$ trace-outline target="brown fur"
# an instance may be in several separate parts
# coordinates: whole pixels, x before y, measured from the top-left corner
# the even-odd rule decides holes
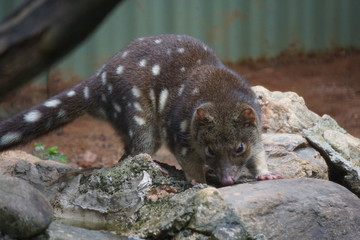
[[[190,181],[205,182],[206,169],[210,168],[215,172],[223,185],[234,184],[236,176],[235,169],[246,165],[255,176],[268,174],[260,132],[261,127],[260,108],[255,95],[246,81],[240,76],[224,66],[211,49],[196,39],[182,35],[160,35],[135,40],[104,64],[96,74],[73,87],[30,109],[16,115],[0,124],[0,150],[4,150],[35,138],[71,121],[85,112],[109,121],[124,139],[126,155],[133,155],[145,152],[152,155],[162,144],[166,144],[175,155]]]

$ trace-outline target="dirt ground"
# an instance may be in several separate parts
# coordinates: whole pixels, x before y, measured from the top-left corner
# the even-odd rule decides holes
[[[235,64],[227,64],[233,69],[241,74],[253,85],[262,85],[273,91],[294,91],[304,98],[308,108],[320,115],[327,114],[336,119],[341,126],[354,136],[360,137],[360,52],[339,50],[331,53],[311,55],[293,54],[286,54],[271,60],[247,61]],[[69,157],[69,163],[76,166],[84,167],[109,167],[116,163],[123,153],[122,143],[110,126],[105,122],[94,119],[88,116],[84,116],[70,124],[47,135],[18,148],[33,153],[33,144],[37,142],[44,142],[48,146],[58,146],[61,153]],[[52,73],[47,89],[36,85],[29,85],[10,95],[0,103],[0,116],[3,117],[8,114],[12,114],[37,103],[73,84],[76,78],[62,82],[61,74]],[[166,162],[174,162],[173,158],[161,153],[156,158]]]

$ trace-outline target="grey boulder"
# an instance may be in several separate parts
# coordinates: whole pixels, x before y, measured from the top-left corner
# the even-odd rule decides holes
[[[220,193],[227,203],[231,205],[235,210],[246,230],[253,237],[259,239],[348,239],[357,239],[360,235],[360,199],[355,195],[345,188],[335,183],[328,181],[315,179],[303,178],[301,179],[289,179],[266,181],[254,183],[249,183],[227,187],[219,189]]]
[[[1,235],[19,239],[32,237],[45,231],[51,222],[53,214],[52,207],[45,197],[36,189],[26,182],[20,179],[12,177],[6,177],[2,176],[0,180],[0,227]]]

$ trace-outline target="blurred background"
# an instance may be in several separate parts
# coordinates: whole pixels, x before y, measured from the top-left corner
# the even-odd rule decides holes
[[[310,53],[322,51],[329,51],[339,48],[360,48],[360,1],[355,0],[216,0],[125,0],[117,5],[97,29],[80,46],[52,68],[62,71],[74,72],[81,77],[85,77],[93,73],[95,69],[134,38],[165,33],[179,33],[191,35],[205,42],[214,49],[220,58],[225,61],[237,62],[246,59],[271,58],[287,51],[298,51],[304,53]],[[0,0],[0,20],[6,16],[20,4],[23,0]]]
[[[273,91],[294,91],[304,98],[308,107],[319,115],[328,114],[337,120],[339,124],[352,134],[360,138],[360,1],[355,0],[182,0],[123,0],[107,16],[103,22],[79,45],[63,58],[22,88],[10,94],[0,102],[0,119],[3,119],[46,98],[51,95],[70,86],[92,74],[110,57],[135,38],[144,36],[168,33],[179,33],[194,36],[212,47],[221,59],[242,75],[253,85],[262,85]],[[0,0],[0,19],[3,19],[21,4],[22,0]],[[102,127],[98,132],[106,132]],[[75,127],[71,131],[79,129]]]

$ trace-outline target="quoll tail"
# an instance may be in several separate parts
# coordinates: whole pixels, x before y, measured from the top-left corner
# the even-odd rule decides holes
[[[8,119],[7,119],[0,123],[0,151],[6,150],[17,145],[23,144],[49,132],[72,121],[85,113],[85,111],[91,107],[91,102],[89,98],[89,90],[87,87],[83,87],[83,82],[71,88],[62,92],[39,104],[27,110],[21,112]]]

